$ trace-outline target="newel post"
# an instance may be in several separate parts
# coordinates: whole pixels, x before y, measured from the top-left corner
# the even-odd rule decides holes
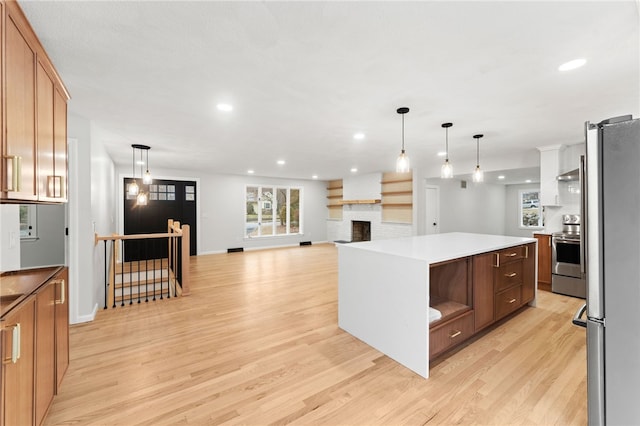
[[[190,294],[190,227],[188,224],[184,224],[181,229],[182,231],[182,236],[181,241],[182,247],[181,252],[182,260],[181,258],[182,270],[182,295],[185,296]]]

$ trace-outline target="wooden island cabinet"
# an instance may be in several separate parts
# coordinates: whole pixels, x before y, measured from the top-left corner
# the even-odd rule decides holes
[[[69,362],[68,332],[69,328],[68,297],[68,270],[64,267],[52,267],[21,271],[2,273],[3,284],[0,296],[0,353],[2,357],[1,377],[0,426],[19,425],[41,425],[54,397],[57,392]]]
[[[0,46],[3,60],[0,82],[2,96],[1,145],[0,178],[0,202],[64,202],[67,198],[67,105],[69,95],[62,81],[18,4],[15,0],[0,0],[0,22],[3,27],[0,32]]]
[[[552,267],[552,242],[551,240],[552,236],[548,234],[534,233],[533,235],[538,241],[538,246],[538,288],[547,291],[551,291]]]
[[[448,233],[339,245],[338,323],[339,327],[424,377],[429,376],[429,360],[441,355],[493,324],[504,319],[527,304],[535,304],[536,239],[527,238],[461,233]]]

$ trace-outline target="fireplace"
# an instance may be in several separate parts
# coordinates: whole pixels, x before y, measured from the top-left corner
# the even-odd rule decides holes
[[[351,241],[354,242],[367,241],[371,241],[371,222],[367,221],[357,221],[353,220],[352,223]]]

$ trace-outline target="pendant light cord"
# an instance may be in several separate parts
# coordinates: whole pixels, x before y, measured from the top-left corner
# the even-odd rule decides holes
[[[449,127],[445,128],[446,134],[446,161],[448,162],[449,158],[448,160],[448,128]]]
[[[479,138],[476,138],[477,144],[477,167],[479,167]]]
[[[403,154],[405,152],[404,143],[404,114],[402,114],[402,150]]]

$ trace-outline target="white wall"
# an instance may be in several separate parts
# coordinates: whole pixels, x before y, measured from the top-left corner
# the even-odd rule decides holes
[[[116,225],[116,182],[115,167],[111,158],[108,154],[99,136],[100,132],[96,131],[95,126],[91,123],[91,216],[93,232],[99,235],[110,235],[117,232]],[[93,298],[99,307],[104,306],[104,268],[105,260],[104,247],[95,246],[93,250],[93,287],[94,291]],[[110,258],[107,252],[107,264],[109,264]]]
[[[99,139],[92,137],[93,129],[90,121],[73,113],[68,114],[68,137],[73,140],[69,146],[69,168],[70,172],[68,213],[69,221],[69,274],[70,321],[74,323],[90,321],[94,319],[97,309],[104,303],[103,252],[94,245],[94,233],[99,232],[102,236],[115,232],[114,220],[115,210],[114,187],[115,183],[113,163],[104,148],[103,144]]]
[[[37,236],[37,240],[22,240],[20,243],[20,266],[23,268],[42,266],[52,266],[65,264],[65,204],[38,204],[36,207],[36,216]]]
[[[197,181],[197,238],[198,254],[204,254],[225,252],[230,248],[242,247],[246,250],[251,249],[290,245],[296,245],[303,241],[322,242],[327,241],[326,216],[326,181],[280,179],[252,176],[209,174],[181,170],[161,169],[152,169],[152,175],[159,179],[192,180]],[[265,237],[248,239],[244,237],[245,185],[295,186],[303,188],[301,214],[303,221],[303,234],[299,235]],[[130,175],[129,167],[125,166],[117,168],[118,180],[118,229],[122,231],[122,202],[121,177]]]
[[[437,186],[440,188],[440,232],[464,232],[503,235],[505,231],[505,186],[486,183],[476,184],[468,181],[465,189],[461,188],[461,180],[455,179],[425,179],[424,183]],[[424,184],[422,184],[420,191],[424,192]],[[424,216],[418,220],[425,221]]]
[[[20,231],[19,208],[18,204],[0,204],[0,272],[16,270],[20,268]]]

